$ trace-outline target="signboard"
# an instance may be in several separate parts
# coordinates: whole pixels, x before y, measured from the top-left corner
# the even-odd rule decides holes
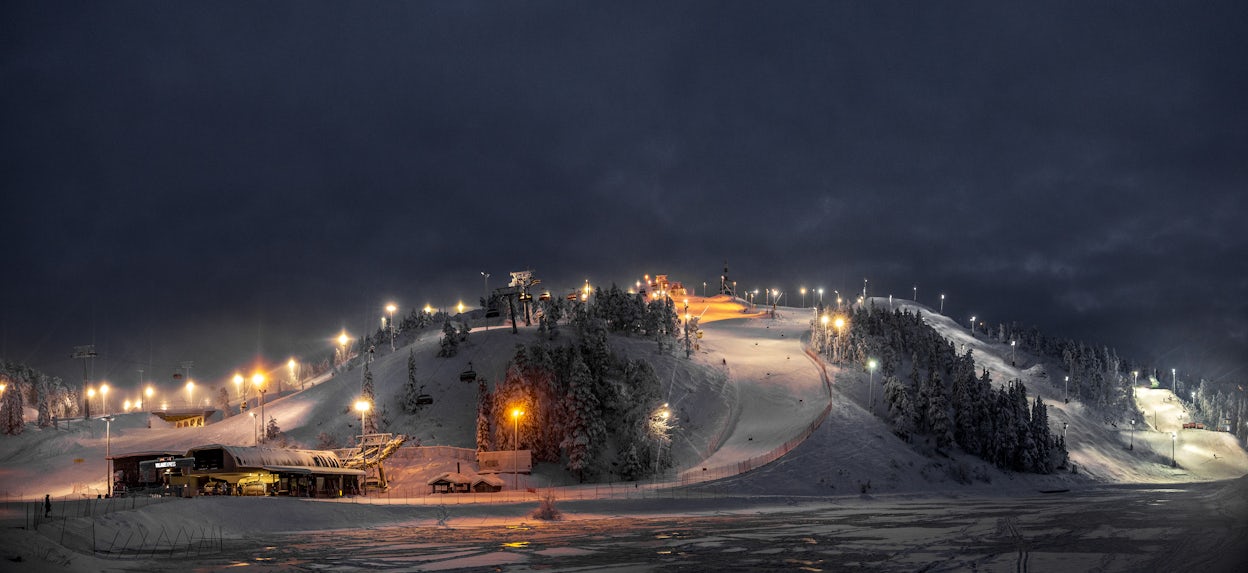
[[[484,474],[491,473],[530,473],[532,469],[532,459],[530,450],[519,450],[518,452],[508,451],[478,452],[478,473]]]
[[[532,271],[530,270],[523,271],[511,272],[511,280],[508,286],[517,287],[521,287],[528,286],[532,277]]]

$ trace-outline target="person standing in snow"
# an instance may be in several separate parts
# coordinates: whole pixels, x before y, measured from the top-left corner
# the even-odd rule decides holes
[[[50,498],[50,494],[45,494],[44,506],[45,510],[45,517],[50,517],[52,509],[52,506]]]

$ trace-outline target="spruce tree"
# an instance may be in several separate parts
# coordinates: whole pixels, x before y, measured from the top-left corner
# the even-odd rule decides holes
[[[478,453],[492,450],[491,429],[491,417],[493,409],[493,396],[489,390],[484,376],[477,379],[478,385],[476,439]]]
[[[565,405],[566,419],[563,429],[564,437],[560,446],[567,454],[567,469],[576,473],[581,482],[595,464],[602,446],[601,442],[606,432],[602,422],[599,402],[593,391],[593,384],[588,368],[577,356],[572,362]]]
[[[366,361],[364,369],[361,391],[361,399],[370,404],[370,409],[363,414],[364,422],[362,428],[362,433],[376,433],[375,415],[379,406],[376,402],[373,378],[369,365]]]
[[[10,380],[7,388],[0,398],[0,428],[6,435],[17,435],[23,432],[25,423],[23,416],[24,402],[20,386],[17,380]]]
[[[416,413],[419,409],[418,398],[421,392],[421,388],[417,386],[416,371],[416,364],[414,354],[414,349],[409,349],[409,355],[407,361],[407,377],[404,389],[402,405],[404,411],[408,413]]]

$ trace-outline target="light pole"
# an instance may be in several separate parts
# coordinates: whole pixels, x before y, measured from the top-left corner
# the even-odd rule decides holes
[[[912,301],[917,302],[917,285],[914,285],[913,290],[913,297]]]
[[[89,411],[90,405],[93,401],[96,394],[96,390],[92,387],[88,387],[86,395],[87,395],[87,408],[88,412],[87,415],[89,418]]]
[[[188,379],[186,386],[187,394],[187,400],[188,408],[193,408],[193,395],[194,385],[193,381]]]
[[[368,401],[361,398],[354,405],[356,410],[360,412],[361,419],[360,434],[360,440],[361,456],[364,460],[363,466],[367,474],[367,463],[365,445],[365,420],[367,413],[370,409],[371,405]],[[360,490],[363,495],[367,496],[367,476],[365,479]]]
[[[149,385],[144,392],[145,397],[145,401],[148,406],[148,412],[154,411],[155,406],[152,403],[152,399],[154,395],[154,389]]]
[[[820,317],[820,321],[822,326],[821,333],[821,340],[823,344],[824,349],[825,353],[827,349],[828,335],[828,330],[829,316],[825,313]]]
[[[945,294],[942,293],[940,296],[940,313],[943,314],[943,306],[945,299]]]
[[[102,418],[106,423],[106,483],[106,497],[111,498],[112,488],[111,453],[111,422],[115,419],[110,415],[106,415]]]
[[[874,381],[874,375],[877,365],[877,361],[873,358],[868,361],[868,369],[870,373],[869,392],[869,403],[872,414],[874,415],[874,401],[873,397]]]
[[[1177,439],[1177,432],[1171,432],[1172,442],[1172,467],[1178,467],[1175,459],[1175,446]]]
[[[236,372],[233,378],[233,381],[236,387],[236,392],[241,405],[243,396],[243,388],[244,378],[240,373]]]
[[[974,335],[975,330],[975,326],[976,316],[971,316],[970,319],[970,330],[973,335]]]
[[[1015,356],[1016,340],[1011,340],[1010,344],[1011,348],[1011,365],[1016,366]]]
[[[836,336],[834,350],[834,359],[838,364],[840,361],[840,351],[842,344],[842,337],[841,339],[842,330],[845,325],[845,321],[843,317],[837,316],[833,323],[836,330]]]
[[[391,303],[385,307],[388,315],[387,323],[390,331],[390,333],[392,352],[395,351],[395,332],[393,322],[393,314],[397,308],[395,304]]]
[[[258,429],[256,421],[256,415],[254,411],[250,411],[249,415],[253,420],[253,446],[258,446]]]
[[[864,303],[864,305],[867,298],[867,287],[868,279],[864,277],[863,287],[863,291],[862,298]]]
[[[822,304],[822,298],[824,291],[822,287],[818,289],[818,291],[820,304]]]
[[[1172,392],[1177,398],[1177,369],[1172,368]]]
[[[1138,370],[1132,371],[1133,381],[1133,397],[1138,395]]]
[[[100,387],[101,398],[102,404],[102,409],[107,417],[110,413],[108,406],[107,396],[109,389],[108,383],[102,383]]]
[[[519,418],[525,413],[516,407],[512,412],[514,426],[513,433],[513,489],[518,490],[518,424]]]
[[[1137,420],[1133,419],[1130,421],[1131,425],[1131,439],[1129,449],[1133,451],[1133,439],[1135,428],[1136,421]]]
[[[265,416],[264,412],[265,400],[265,395],[267,388],[265,385],[265,376],[261,373],[258,372],[253,375],[252,380],[253,384],[261,395],[261,408],[260,423],[265,423]]]
[[[1063,445],[1066,445],[1067,437],[1066,439],[1067,433],[1068,424],[1067,422],[1063,422]]]
[[[288,361],[288,367],[291,379],[291,387],[293,392],[293,386],[298,382],[297,369],[297,363],[292,356]]]
[[[707,283],[705,280],[703,283],[703,298],[706,298],[707,294]]]
[[[802,307],[805,308],[806,304],[805,300],[806,294],[807,289],[805,287],[801,287],[799,290],[802,297]]]
[[[1064,403],[1069,403],[1069,380],[1070,378],[1067,374],[1064,378],[1065,382],[1064,399]]]
[[[341,349],[340,354],[340,364],[345,364],[347,360],[347,345],[350,340],[344,330],[337,338],[337,341]]]

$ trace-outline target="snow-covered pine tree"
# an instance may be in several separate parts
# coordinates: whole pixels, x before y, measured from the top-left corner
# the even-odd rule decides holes
[[[638,453],[637,444],[629,444],[621,456],[618,466],[621,477],[626,480],[632,481],[637,480],[645,475],[646,468]]]
[[[914,431],[913,421],[914,417],[913,405],[910,400],[908,387],[893,375],[886,379],[884,387],[884,397],[889,409],[889,418],[892,422],[893,432],[904,440],[909,441]]]
[[[419,409],[419,404],[416,402],[422,390],[417,386],[416,371],[416,364],[414,354],[414,349],[409,349],[409,355],[407,361],[407,377],[404,388],[402,404],[403,410],[408,413],[416,413]]]
[[[448,320],[444,324],[442,329],[443,335],[440,341],[438,357],[452,357],[456,355],[458,351],[459,338],[457,330]]]
[[[1015,424],[1015,433],[1017,437],[1017,449],[1014,464],[1014,470],[1027,472],[1034,471],[1038,461],[1037,446],[1033,439],[1033,429],[1030,408],[1027,398],[1025,386],[1019,381],[1015,380],[1010,386],[1010,393]]]
[[[0,399],[0,430],[7,435],[17,435],[23,432],[25,423],[23,418],[24,402],[19,381],[15,379],[10,379],[4,392]]]
[[[1038,394],[1032,406],[1031,417],[1031,426],[1032,440],[1036,447],[1036,462],[1033,471],[1045,474],[1052,473],[1055,467],[1053,462],[1052,447],[1053,442],[1048,422],[1047,407]]]
[[[563,425],[564,437],[560,445],[567,457],[567,469],[575,473],[582,482],[586,474],[593,474],[606,432],[602,422],[599,402],[593,391],[593,383],[588,368],[578,355],[572,361],[565,404],[566,419]]]
[[[491,417],[493,409],[493,395],[488,389],[487,380],[483,377],[478,377],[477,417],[476,430],[476,442],[478,452],[490,451],[492,447],[491,434]]]
[[[229,402],[230,401],[228,389],[224,386],[219,389],[217,397],[217,407],[223,412],[223,416],[227,418],[232,416],[234,414],[230,407]]]
[[[364,422],[362,432],[366,434],[371,433],[376,433],[376,426],[375,417],[379,407],[380,407],[375,398],[375,391],[372,372],[369,365],[366,361],[364,369],[361,390],[361,399],[369,403],[371,408],[363,414]]]
[[[947,400],[943,392],[937,391],[930,396],[927,418],[930,426],[929,430],[935,437],[937,450],[946,450],[954,444],[954,436],[952,428],[952,422],[949,415]]]
[[[54,397],[53,378],[42,374],[38,374],[35,380],[35,398],[38,410],[37,427],[45,428],[51,425],[52,408]],[[55,380],[59,383],[59,378]]]
[[[979,437],[976,431],[976,425],[974,391],[975,378],[972,370],[955,376],[952,393],[953,420],[954,440],[967,452],[977,454],[980,449]]]
[[[265,428],[265,437],[264,435],[265,442],[270,442],[279,441],[282,437],[282,432],[278,424],[273,416],[270,416],[267,424]]]

